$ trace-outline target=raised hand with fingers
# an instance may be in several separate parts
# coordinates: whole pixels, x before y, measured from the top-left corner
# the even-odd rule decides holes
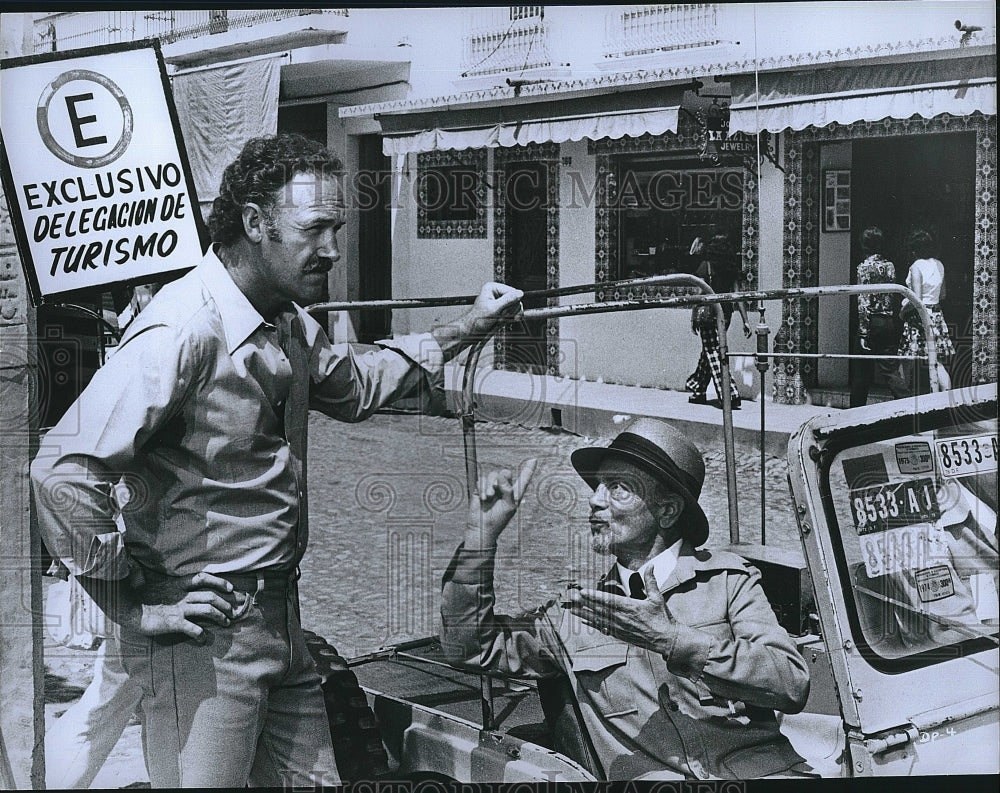
[[[673,644],[672,637],[675,631],[675,622],[666,605],[652,569],[648,568],[643,576],[646,590],[646,599],[636,599],[591,589],[571,590],[562,605],[578,617],[587,625],[626,643],[646,648],[664,655],[668,654]]]
[[[480,477],[477,489],[470,499],[467,527],[465,535],[465,547],[470,550],[488,549],[494,547],[498,538],[513,516],[522,499],[537,464],[537,459],[531,458],[522,463],[515,475],[510,469],[494,470]]]

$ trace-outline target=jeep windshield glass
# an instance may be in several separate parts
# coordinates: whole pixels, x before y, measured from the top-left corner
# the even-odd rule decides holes
[[[992,419],[855,446],[839,451],[828,468],[828,485],[843,553],[842,572],[855,642],[875,665],[896,659],[932,663],[995,645],[998,628],[997,459],[997,419]]]

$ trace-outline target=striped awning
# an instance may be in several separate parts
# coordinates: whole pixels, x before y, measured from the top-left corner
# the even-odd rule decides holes
[[[646,134],[662,134],[667,131],[676,132],[679,107],[671,107],[619,113],[605,113],[582,116],[523,121],[467,129],[453,130],[439,128],[401,135],[387,135],[383,140],[383,153],[389,156],[414,152],[424,152],[436,150],[458,150],[478,148],[509,147],[534,143],[560,142],[607,138],[618,139],[625,136],[637,137]]]
[[[977,112],[995,116],[997,104],[996,76],[942,83],[844,91],[835,94],[817,95],[785,94],[779,89],[763,95],[735,98],[731,107],[729,132],[755,133],[762,130],[777,132],[787,129],[798,130],[811,126],[819,128],[835,123],[844,125],[860,121],[879,121],[887,118],[908,119],[915,115],[925,118],[932,118],[945,113],[955,116],[964,116]]]

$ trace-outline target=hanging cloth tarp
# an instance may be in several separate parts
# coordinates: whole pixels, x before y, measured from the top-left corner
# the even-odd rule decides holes
[[[274,135],[277,130],[277,119],[281,55],[181,73],[172,78],[172,87],[182,132],[199,200],[203,205],[216,198],[223,168],[236,157],[246,141],[253,137]]]

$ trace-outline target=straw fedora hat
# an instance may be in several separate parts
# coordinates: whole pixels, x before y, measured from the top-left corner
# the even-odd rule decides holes
[[[578,449],[571,454],[571,462],[576,470],[593,490],[598,484],[596,472],[607,457],[613,455],[637,465],[650,473],[674,492],[682,496],[686,507],[677,522],[681,532],[696,548],[707,540],[709,532],[708,521],[698,502],[705,477],[704,459],[696,446],[674,427],[662,421],[643,417],[633,423],[606,447],[587,447]]]

